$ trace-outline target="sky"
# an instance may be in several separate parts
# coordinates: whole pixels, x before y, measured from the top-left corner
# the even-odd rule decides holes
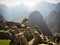
[[[31,8],[36,5],[36,4],[41,2],[44,1],[52,3],[55,3],[60,2],[60,0],[0,0],[0,4],[4,4],[9,7],[13,7],[17,5],[22,3],[26,5],[27,7]]]

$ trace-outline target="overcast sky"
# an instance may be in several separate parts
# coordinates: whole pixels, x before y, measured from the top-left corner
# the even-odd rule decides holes
[[[12,7],[22,3],[24,3],[26,6],[31,8],[32,7],[38,3],[44,1],[54,3],[60,2],[60,0],[0,0],[0,4],[4,4],[9,7]]]

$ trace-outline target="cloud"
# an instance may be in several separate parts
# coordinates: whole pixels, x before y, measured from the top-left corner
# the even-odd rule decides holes
[[[8,6],[8,7],[12,7],[22,3],[24,3],[26,6],[31,7],[35,5],[37,3],[44,1],[49,2],[53,2],[51,3],[56,2],[60,2],[60,0],[0,0],[0,4],[4,4]]]

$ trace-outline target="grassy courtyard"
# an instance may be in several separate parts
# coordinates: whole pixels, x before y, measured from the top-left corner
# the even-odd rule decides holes
[[[10,41],[11,40],[0,40],[0,45],[9,45]],[[4,32],[4,30],[0,30],[0,32]]]
[[[11,40],[0,40],[0,45],[9,45],[10,41]]]

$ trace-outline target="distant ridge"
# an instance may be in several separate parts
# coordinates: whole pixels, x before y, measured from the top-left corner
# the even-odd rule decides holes
[[[56,3],[43,2],[36,4],[31,10],[24,4],[23,3],[15,6],[16,7],[10,8],[9,8],[3,4],[1,4],[0,3],[0,8],[1,6],[2,5],[3,5],[2,8],[5,8],[1,11],[1,7],[0,9],[0,15],[3,10],[3,14],[2,14],[5,19],[8,20],[19,22],[21,22],[19,20],[22,20],[24,18],[29,17],[30,12],[35,11],[36,10],[40,12],[45,19],[47,15],[48,16],[53,10],[60,10],[59,6],[60,8],[60,3],[54,4]],[[6,16],[5,17],[5,15],[6,15]],[[17,15],[17,16],[16,17],[16,15]],[[19,18],[20,19],[18,19],[18,18]]]
[[[52,34],[44,20],[44,19],[40,13],[41,12],[35,11],[34,11],[30,14],[29,19],[29,25],[32,25],[30,26],[35,27],[37,25],[40,29],[43,34],[43,35],[52,36]]]

